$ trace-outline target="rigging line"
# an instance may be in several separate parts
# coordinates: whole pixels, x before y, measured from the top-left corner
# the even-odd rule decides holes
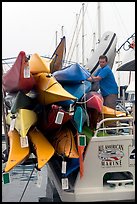
[[[73,47],[72,53],[70,58],[70,62],[72,57],[76,46],[77,40],[76,40],[75,40],[74,49]],[[80,26],[80,27],[77,34],[76,39],[77,39],[78,35],[79,35],[82,24],[82,20]],[[87,4],[87,5],[85,9],[84,14],[85,15],[87,9],[88,3]]]
[[[3,59],[4,63],[1,64],[6,64],[7,65],[11,68],[9,65],[9,63],[8,63],[4,60]],[[12,63],[11,61],[10,63]]]
[[[128,42],[130,44],[129,40],[136,35],[135,34],[134,32],[122,45],[118,48],[117,52],[119,52],[119,51],[125,44],[126,43]]]
[[[120,19],[121,20],[121,24],[123,27],[126,33],[126,34],[130,34],[129,33],[126,26],[125,25],[123,20],[117,7],[115,3],[117,2],[112,2],[115,8],[114,11],[116,13],[115,17],[117,17],[118,14],[119,16],[119,17],[117,21],[118,23]]]
[[[20,203],[26,191],[28,185],[31,177],[34,171],[35,167],[35,165],[34,165],[28,180],[23,192],[19,201]]]
[[[73,35],[69,49],[68,55],[67,56],[66,61],[67,63],[68,59],[72,45],[73,41],[76,31],[78,24],[79,18],[80,20],[80,16],[82,9],[81,7],[78,17],[79,16],[77,21],[75,29]]]

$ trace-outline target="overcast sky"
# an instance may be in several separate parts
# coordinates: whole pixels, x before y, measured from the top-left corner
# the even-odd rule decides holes
[[[63,33],[66,37],[67,50],[68,52],[76,24],[76,14],[80,14],[80,10],[82,7],[82,3],[84,3],[86,12],[84,21],[85,29],[85,46],[90,50],[88,39],[92,39],[94,31],[97,33],[97,2],[2,2],[2,58],[16,56],[20,50],[24,50],[27,54],[37,52],[43,55],[51,55],[55,49],[56,41],[56,30],[57,32],[58,44],[62,35],[62,25],[63,27]],[[118,43],[119,45],[135,32],[135,2],[101,2],[101,35],[108,30],[110,30],[117,33],[118,39]],[[92,40],[90,44],[92,48]]]
[[[85,14],[84,19],[84,37],[85,55],[85,59],[90,57],[91,51],[93,47],[93,33],[96,33],[96,41],[97,43],[98,33],[97,8],[98,2],[2,2],[2,58],[16,57],[22,49],[27,54],[32,54],[36,52],[41,55],[47,56],[51,57],[63,34],[66,38],[66,55],[70,51],[70,47],[76,26],[76,21],[79,13],[79,23],[77,32],[79,32],[78,38],[79,44],[79,48],[78,52],[79,62],[83,61],[81,56],[82,50],[81,48],[82,44],[82,32],[80,28],[82,16],[82,4],[84,3]],[[135,2],[100,2],[101,28],[101,37],[105,31],[112,31],[116,33],[118,39],[117,44],[117,48],[129,38],[135,31]],[[76,60],[76,53],[74,52],[71,60]]]

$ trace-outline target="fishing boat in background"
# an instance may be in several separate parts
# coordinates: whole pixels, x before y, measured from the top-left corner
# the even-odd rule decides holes
[[[116,54],[116,50],[117,38],[116,33],[115,33],[111,31],[106,31],[102,36],[100,40],[100,42],[92,55],[89,59],[85,67],[88,69],[91,74],[95,74],[94,73],[99,67],[99,56],[102,55],[106,55],[108,58],[108,63],[112,69],[115,58]]]
[[[2,86],[5,92],[16,92],[20,90],[25,91],[23,92],[28,92],[33,88],[35,84],[35,80],[30,72],[28,59],[24,51],[21,51],[17,57],[16,61],[15,62],[11,68],[4,74],[3,73],[2,80]]]
[[[16,166],[28,158],[30,154],[30,150],[29,147],[26,147],[22,148],[21,145],[20,139],[20,135],[17,130],[14,129],[14,130],[8,132],[9,142],[10,147],[9,152],[8,158],[4,171],[7,172],[8,172]]]

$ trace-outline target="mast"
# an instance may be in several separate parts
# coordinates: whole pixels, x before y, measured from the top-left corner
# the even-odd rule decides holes
[[[64,34],[63,31],[64,26],[62,26],[61,28],[62,38]]]
[[[76,40],[76,61],[78,64],[78,45],[79,47],[78,40],[78,27],[76,26],[77,31],[76,29],[77,32],[76,37],[77,35]],[[78,16],[80,15],[76,14],[76,25],[79,25],[78,24]]]
[[[84,2],[82,5],[82,64],[84,67]]]
[[[55,42],[55,49],[57,46],[57,30],[55,34],[56,35]]]
[[[101,13],[100,2],[98,2],[98,43],[100,43],[101,33]]]

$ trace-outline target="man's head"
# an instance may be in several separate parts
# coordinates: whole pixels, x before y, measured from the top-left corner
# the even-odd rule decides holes
[[[103,55],[102,54],[99,58],[99,63],[101,68],[107,65],[108,60],[107,56]]]

